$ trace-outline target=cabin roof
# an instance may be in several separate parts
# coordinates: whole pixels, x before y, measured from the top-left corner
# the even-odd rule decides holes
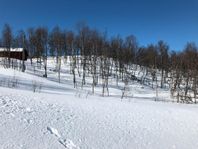
[[[10,48],[10,51],[13,52],[22,52],[23,50],[23,48]],[[7,51],[7,49],[5,48],[0,48],[0,52]]]

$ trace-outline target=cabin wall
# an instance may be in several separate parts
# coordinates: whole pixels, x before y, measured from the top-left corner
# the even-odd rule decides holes
[[[23,59],[23,52],[20,52],[12,51],[11,50],[10,55],[8,51],[0,51],[0,57],[9,57],[15,59],[22,60],[26,61],[28,56],[27,52],[25,52],[24,57]]]

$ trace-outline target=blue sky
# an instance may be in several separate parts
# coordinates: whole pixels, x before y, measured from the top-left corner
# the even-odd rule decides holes
[[[159,40],[163,40],[167,42],[172,50],[179,50],[183,48],[187,42],[193,41],[198,43],[198,0],[100,0],[96,1],[92,0],[0,0],[0,30],[6,22],[11,25],[15,32],[20,29],[26,29],[33,26],[45,26],[50,29],[55,26],[58,25],[63,28],[70,29],[75,29],[76,22],[82,21],[86,21],[88,25],[99,30],[108,32],[108,36],[113,36],[118,34],[123,37],[132,34],[136,36],[140,45],[146,45],[150,43],[155,43]]]

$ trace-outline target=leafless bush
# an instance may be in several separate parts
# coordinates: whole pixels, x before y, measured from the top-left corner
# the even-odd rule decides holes
[[[41,82],[39,82],[35,80],[33,80],[32,83],[32,89],[34,93],[37,92],[41,93],[40,92],[42,88],[42,86]]]

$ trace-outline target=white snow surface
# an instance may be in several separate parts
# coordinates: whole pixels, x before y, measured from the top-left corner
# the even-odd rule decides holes
[[[96,94],[93,95],[89,94],[88,87],[81,91],[73,88],[71,80],[72,76],[63,76],[67,78],[66,83],[57,83],[53,74],[49,75],[48,79],[33,75],[28,71],[24,73],[10,69],[0,68],[0,76],[1,80],[10,80],[17,79],[18,87],[14,88],[8,88],[5,82],[0,82],[5,87],[0,87],[0,149],[89,149],[198,149],[198,105],[179,104],[170,102],[156,102],[150,99],[154,99],[154,91],[146,87],[137,86],[133,86],[133,98],[120,99],[121,93],[115,88],[110,88],[110,97],[100,97],[101,88],[96,89]],[[33,93],[31,89],[33,80],[42,85],[41,91]],[[168,91],[159,91],[159,96],[165,98],[169,98]]]
[[[10,48],[10,51],[17,52],[22,52],[23,50],[23,48]],[[0,48],[1,53],[3,51],[7,51],[7,49],[5,48]]]

